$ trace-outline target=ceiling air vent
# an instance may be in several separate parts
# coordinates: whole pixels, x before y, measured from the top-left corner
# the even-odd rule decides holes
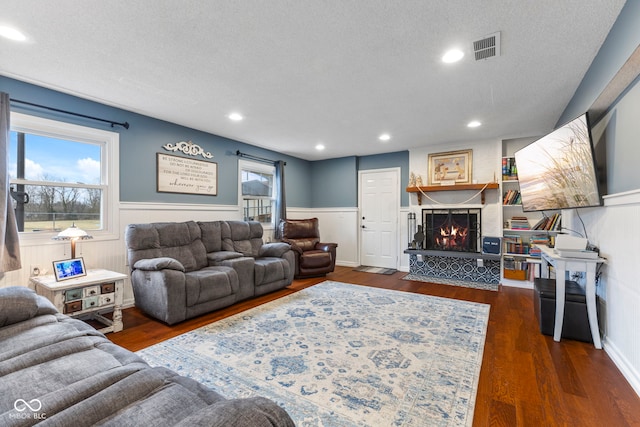
[[[473,42],[475,58],[476,61],[488,59],[493,57],[500,56],[500,32],[496,32],[496,33],[488,35],[481,39]]]

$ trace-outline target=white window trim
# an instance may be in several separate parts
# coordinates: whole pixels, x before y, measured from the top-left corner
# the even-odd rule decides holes
[[[11,112],[10,125],[11,131],[34,133],[50,137],[85,142],[92,142],[101,145],[101,180],[108,187],[103,195],[103,230],[91,231],[91,235],[96,239],[103,240],[119,239],[119,133],[108,131],[38,117],[15,112]],[[26,233],[22,232],[20,236],[21,244],[31,246],[50,242],[56,232]]]
[[[242,171],[246,169],[257,172],[263,172],[273,174],[275,179],[275,166],[263,163],[239,159],[238,162],[238,204],[239,210],[242,214],[244,207],[243,202],[244,198],[242,192]],[[272,211],[271,222],[267,223],[261,223],[265,229],[272,229],[274,226],[273,222],[274,220],[273,212]],[[271,200],[275,201],[277,189],[274,187]]]

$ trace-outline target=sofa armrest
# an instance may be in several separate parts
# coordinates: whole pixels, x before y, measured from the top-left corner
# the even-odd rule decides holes
[[[216,252],[211,252],[207,254],[207,258],[209,262],[209,265],[219,265],[221,262],[233,259],[240,258],[244,256],[242,253],[231,251],[214,251]]]
[[[133,290],[136,306],[157,319],[171,325],[186,319],[186,303],[187,299],[186,276],[184,272],[172,269],[165,268],[160,270],[150,270],[134,269],[131,273],[131,283]]]
[[[259,257],[275,257],[282,258],[283,254],[292,249],[291,245],[287,243],[281,242],[274,242],[270,243],[267,243],[261,246],[259,253]]]
[[[274,402],[263,397],[251,397],[218,401],[195,412],[189,416],[181,420],[177,425],[179,427],[229,427],[252,426],[291,427],[295,427],[295,424],[286,411]]]
[[[290,245],[290,249],[296,252],[300,255],[303,253],[303,249],[299,246],[297,245],[295,241],[284,238],[283,237],[282,242],[283,242]]]
[[[317,243],[315,247],[317,250],[321,250],[327,252],[335,252],[336,247],[337,249],[337,244],[335,243]]]
[[[40,315],[57,313],[58,311],[50,301],[43,297],[36,294],[34,290],[24,287],[17,286],[13,287],[0,288],[0,327],[24,321]]]
[[[185,268],[182,263],[177,260],[173,258],[167,257],[158,257],[160,258],[145,259],[141,259],[136,262],[133,267],[135,269],[150,271],[159,271],[165,269],[175,270],[178,271],[185,272]]]

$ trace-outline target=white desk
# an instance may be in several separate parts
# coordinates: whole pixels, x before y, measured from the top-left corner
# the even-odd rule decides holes
[[[556,254],[553,249],[543,245],[538,245],[541,250],[541,257],[542,261],[541,274],[542,278],[549,278],[548,273],[550,264],[556,269],[556,308],[554,330],[554,341],[560,341],[561,337],[564,317],[565,299],[565,278],[567,270],[577,272],[582,271],[586,271],[586,280],[585,293],[588,317],[594,345],[598,350],[602,348],[598,323],[596,303],[596,285],[595,280],[596,272],[596,268],[598,264],[605,262],[604,258],[594,258],[590,259],[561,257]]]

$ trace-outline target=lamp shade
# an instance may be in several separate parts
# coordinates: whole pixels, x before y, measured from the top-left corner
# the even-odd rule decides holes
[[[81,239],[91,238],[91,236],[88,236],[87,232],[77,227],[73,224],[72,226],[60,232],[56,237],[60,240],[68,240],[76,238],[76,239],[80,238]]]
[[[77,240],[93,239],[93,237],[87,234],[87,232],[79,228],[73,222],[72,226],[62,231],[52,238],[54,240],[71,240],[71,257],[75,259],[75,245]]]

